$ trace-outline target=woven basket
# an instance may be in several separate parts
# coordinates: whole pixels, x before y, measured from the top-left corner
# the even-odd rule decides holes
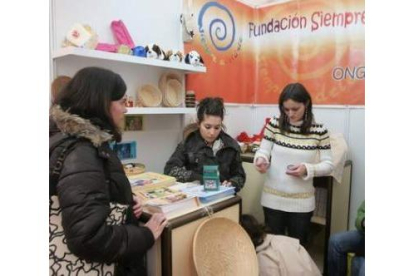
[[[122,167],[124,167],[124,170],[127,176],[128,177],[140,174],[145,172],[145,165],[140,163],[128,163],[130,164],[126,164]]]
[[[137,98],[141,105],[145,107],[153,107],[160,106],[160,105],[162,101],[162,94],[160,90],[155,86],[150,84],[148,84],[143,86],[137,91],[138,93]]]
[[[216,217],[207,220],[200,224],[193,238],[193,256],[194,262],[198,276],[238,275],[259,275],[258,263],[254,246],[249,236],[239,224],[229,219],[221,217]]]
[[[180,106],[183,102],[184,95],[184,91],[181,83],[175,79],[169,79],[167,82],[167,86],[165,91],[163,94],[163,102],[164,106],[171,107],[175,107]]]
[[[159,85],[159,88],[163,94],[166,92],[167,86],[167,81],[171,79],[174,79],[178,81],[182,84],[182,79],[180,75],[174,71],[168,71],[162,75],[159,80],[158,87]]]

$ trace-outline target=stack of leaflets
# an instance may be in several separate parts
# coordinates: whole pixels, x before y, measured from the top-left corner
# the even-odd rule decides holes
[[[162,174],[151,172],[146,172],[144,173],[132,176],[128,178],[130,182],[132,189],[133,192],[136,193],[139,191],[144,190],[151,190],[162,187],[167,187],[175,184],[176,183],[176,179],[174,177]]]
[[[198,185],[200,186],[191,187],[183,189],[182,192],[186,193],[186,194],[198,197],[201,203],[206,204],[204,203],[209,203],[226,197],[233,196],[235,193],[235,187],[230,187],[220,186],[218,191],[207,191],[205,190],[203,185]]]
[[[170,189],[167,187],[154,188],[156,189],[138,191],[136,195],[143,199],[144,203],[144,210],[150,213],[164,213],[167,217],[171,217],[173,215],[177,213],[184,213],[194,209],[198,207],[199,203],[196,197],[182,192]]]

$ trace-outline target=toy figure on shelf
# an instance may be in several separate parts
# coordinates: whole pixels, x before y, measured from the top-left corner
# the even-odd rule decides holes
[[[62,47],[71,47],[69,46],[89,49],[95,49],[98,44],[98,36],[90,26],[85,24],[75,23],[71,28],[66,35],[65,39],[62,44]]]
[[[156,44],[149,44],[145,47],[147,59],[148,58],[156,59],[165,60],[165,56],[166,56],[164,51]]]
[[[167,50],[166,56],[166,60],[167,60],[175,62],[182,62],[183,58],[183,54],[179,51],[175,51],[169,50],[168,52]]]
[[[196,66],[204,66],[204,62],[202,58],[198,52],[196,51],[190,51],[190,52],[186,54],[185,59],[185,63],[188,64]]]
[[[136,46],[136,47],[132,49],[133,53],[134,56],[145,57],[147,57],[147,54],[145,48],[142,46]]]

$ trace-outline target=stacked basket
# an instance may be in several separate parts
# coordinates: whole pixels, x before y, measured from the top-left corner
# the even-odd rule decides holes
[[[137,90],[137,106],[150,107],[155,107],[160,106],[163,97],[161,92],[156,86],[149,84],[142,86],[141,88]]]
[[[177,107],[183,104],[184,96],[184,91],[181,79],[181,76],[173,71],[168,71],[162,75],[159,81],[159,87],[161,91],[162,95],[162,102],[164,106],[169,107]]]

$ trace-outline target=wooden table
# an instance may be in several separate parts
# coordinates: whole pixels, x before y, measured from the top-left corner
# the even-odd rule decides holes
[[[160,238],[156,242],[152,248],[147,252],[147,270],[149,276],[157,276],[159,275],[168,276],[172,275],[177,276],[190,276],[197,275],[194,265],[192,255],[192,249],[193,237],[199,225],[210,217],[225,217],[239,223],[241,211],[241,198],[238,196],[233,196],[204,205],[196,210],[186,214],[170,219]],[[142,220],[147,222],[149,215],[144,213]]]

